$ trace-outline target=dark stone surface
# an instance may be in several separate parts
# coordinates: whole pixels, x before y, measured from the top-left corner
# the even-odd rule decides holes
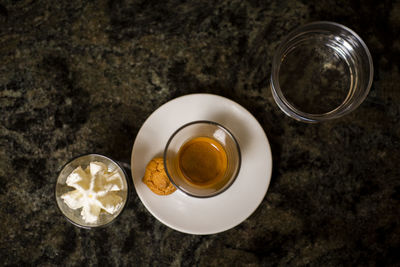
[[[34,264],[44,266],[67,265],[210,266],[302,265],[321,266],[354,265],[363,266],[400,265],[400,171],[399,167],[400,149],[400,1],[394,1],[266,1],[204,1],[93,1],[5,0],[0,3],[0,254],[2,265]],[[197,92],[207,92],[229,97],[252,112],[266,131],[272,147],[274,166],[271,184],[267,195],[255,213],[234,229],[212,236],[196,236],[179,233],[158,222],[144,207],[134,192],[127,208],[119,219],[109,227],[90,231],[77,228],[67,222],[57,209],[53,193],[58,170],[70,157],[93,151],[129,162],[134,138],[145,119],[160,105],[178,96]],[[332,20],[348,26],[357,32],[369,46],[374,59],[375,75],[370,94],[361,106],[346,117],[322,124],[310,125],[297,122],[285,116],[274,103],[269,87],[272,53],[286,33],[297,26],[316,20]]]

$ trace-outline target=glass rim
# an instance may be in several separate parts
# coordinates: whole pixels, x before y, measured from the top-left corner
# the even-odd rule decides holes
[[[179,190],[187,195],[191,197],[200,198],[208,198],[216,196],[224,192],[233,184],[237,177],[240,171],[241,167],[241,152],[239,144],[237,140],[230,130],[224,126],[219,123],[213,121],[207,120],[196,120],[198,121],[193,121],[185,124],[180,127],[176,130],[173,133],[170,137],[165,147],[163,155],[164,164],[164,168],[168,178],[173,185]],[[190,193],[185,190],[176,184],[172,178],[168,170],[166,162],[167,152],[170,144],[173,139],[179,132],[185,128],[195,124],[208,124],[215,125],[222,129],[234,140],[235,146],[237,150],[238,156],[238,166],[236,171],[233,176],[225,186],[222,190],[216,192],[211,194],[202,196]]]
[[[84,153],[86,154],[82,154],[75,156],[66,162],[61,168],[58,172],[57,177],[57,179],[54,188],[54,195],[57,206],[57,207],[60,212],[67,220],[69,222],[75,226],[85,229],[89,230],[92,229],[97,229],[109,226],[112,223],[122,214],[125,209],[127,203],[128,203],[130,196],[130,189],[131,191],[130,185],[128,179],[127,173],[123,167],[122,165],[121,165],[115,160],[107,156],[101,154],[95,153]],[[124,177],[126,181],[127,189],[127,195],[122,208],[121,209],[118,215],[117,215],[109,222],[104,224],[98,225],[88,226],[82,225],[74,221],[64,214],[64,213],[58,203],[57,198],[57,190],[58,180],[62,171],[64,170],[66,166],[75,160],[82,157],[87,156],[91,156],[89,155],[99,156],[105,158],[109,160],[122,170]]]
[[[273,97],[278,106],[284,113],[290,117],[303,122],[315,123],[338,118],[356,109],[365,99],[369,93],[373,80],[373,76],[374,70],[372,57],[367,46],[360,36],[353,30],[339,23],[328,21],[316,21],[302,25],[290,31],[284,39],[280,43],[273,56],[270,80],[271,89]],[[331,30],[327,29],[322,29],[317,26],[323,27],[326,26],[336,27],[346,31],[358,41],[362,45],[362,50],[365,54],[368,60],[368,65],[369,71],[368,78],[368,82],[365,87],[365,91],[352,103],[351,103],[346,107],[347,102],[349,95],[334,109],[323,113],[309,113],[301,111],[288,101],[282,92],[279,81],[279,76],[280,66],[283,61],[281,57],[284,51],[283,50],[288,42],[297,37],[308,32],[307,29],[314,30],[324,30],[328,32]]]

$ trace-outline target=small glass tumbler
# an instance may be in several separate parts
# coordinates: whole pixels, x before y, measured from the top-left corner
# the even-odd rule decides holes
[[[184,125],[175,131],[169,139],[164,150],[164,164],[167,176],[174,185],[180,190],[190,196],[203,198],[215,196],[223,192],[230,187],[235,180],[239,172],[241,164],[241,155],[239,145],[232,133],[225,127],[215,122],[209,121],[195,121]],[[180,149],[186,142],[197,137],[207,137],[218,141],[220,145],[222,145],[226,153],[227,161],[227,166],[223,177],[220,183],[209,187],[203,187],[195,186],[187,181],[183,176],[181,171],[178,168],[178,153]]]
[[[127,174],[120,164],[113,160],[105,156],[98,154],[86,154],[74,158],[65,164],[58,176],[58,177],[55,189],[55,195],[57,204],[60,210],[67,220],[79,227],[88,229],[93,228],[106,226],[115,220],[122,212],[127,202],[129,194],[129,184],[127,178]],[[112,172],[117,171],[122,180],[122,190],[118,191],[114,191],[122,198],[122,204],[118,210],[113,215],[101,210],[98,220],[94,223],[88,223],[82,218],[81,213],[82,208],[76,209],[70,209],[61,197],[65,193],[75,190],[74,188],[67,185],[66,182],[67,178],[77,167],[81,167],[83,169],[87,168],[91,162],[100,162],[106,165],[108,169],[108,172]]]
[[[289,33],[279,46],[273,58],[271,76],[271,88],[274,99],[281,110],[287,115],[299,121],[314,123],[338,118],[354,110],[361,104],[368,94],[373,80],[373,63],[369,50],[363,41],[354,31],[338,23],[321,21],[308,24],[300,27]]]

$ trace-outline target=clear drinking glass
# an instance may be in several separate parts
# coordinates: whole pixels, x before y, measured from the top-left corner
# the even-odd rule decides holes
[[[127,178],[127,174],[120,164],[113,160],[105,156],[98,154],[86,154],[77,157],[67,162],[59,173],[55,189],[55,195],[57,204],[60,210],[67,220],[79,227],[88,229],[98,227],[106,226],[116,219],[122,212],[127,202],[129,194],[129,184]],[[121,206],[118,211],[113,214],[110,214],[103,211],[100,214],[99,218],[96,223],[88,223],[83,220],[81,213],[82,208],[76,209],[74,210],[68,207],[61,197],[64,193],[74,190],[74,188],[67,185],[66,182],[68,176],[79,166],[85,169],[90,163],[95,161],[105,164],[108,168],[108,172],[118,171],[118,174],[122,177],[123,187],[121,191],[116,191],[123,201]]]
[[[239,145],[232,133],[223,126],[215,122],[209,121],[195,121],[184,125],[174,132],[168,141],[164,151],[164,164],[167,175],[172,183],[180,190],[191,196],[203,198],[207,197],[211,197],[221,193],[227,189],[235,180],[239,172],[241,164],[241,155]],[[204,187],[200,188],[192,185],[182,176],[182,172],[178,171],[178,153],[180,148],[188,141],[197,137],[207,137],[218,141],[223,147],[226,153],[227,159],[227,167],[222,180],[224,182],[212,187]]]
[[[282,42],[276,52],[273,59],[271,77],[271,88],[274,99],[282,111],[289,116],[300,121],[313,123],[338,118],[354,110],[361,104],[368,94],[373,80],[373,65],[371,56],[367,47],[360,37],[352,30],[338,23],[321,21],[308,24],[300,27],[291,32]]]

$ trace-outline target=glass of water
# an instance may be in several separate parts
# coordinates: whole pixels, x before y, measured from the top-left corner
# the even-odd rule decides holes
[[[354,110],[361,104],[368,94],[373,80],[373,65],[370,53],[364,42],[354,31],[338,23],[321,21],[308,24],[294,30],[282,41],[275,54],[273,59],[271,77],[271,88],[274,99],[282,111],[289,116],[300,121],[314,123],[338,118]]]

